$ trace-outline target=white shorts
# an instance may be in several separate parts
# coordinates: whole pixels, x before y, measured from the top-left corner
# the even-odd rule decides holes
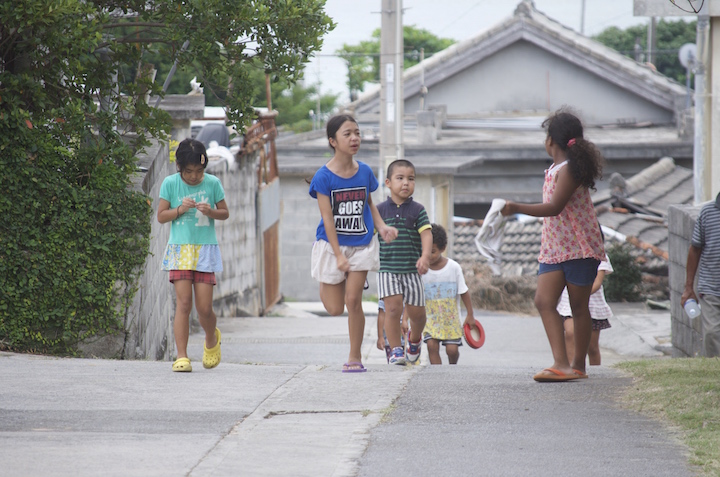
[[[323,240],[319,240],[314,243],[312,251],[311,270],[311,276],[319,282],[329,284],[338,284],[342,282],[346,279],[346,274],[337,268],[337,261],[331,245],[327,242]],[[348,260],[349,264],[349,271],[375,271],[379,270],[379,244],[376,236],[373,236],[371,242],[365,246],[340,246],[341,251]]]

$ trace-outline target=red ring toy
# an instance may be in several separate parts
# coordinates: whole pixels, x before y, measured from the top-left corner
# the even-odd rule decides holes
[[[467,343],[470,347],[474,349],[478,349],[484,345],[485,339],[485,333],[483,328],[479,321],[475,321],[475,325],[476,326],[472,327],[468,324],[464,324],[463,328],[464,332],[464,336]]]

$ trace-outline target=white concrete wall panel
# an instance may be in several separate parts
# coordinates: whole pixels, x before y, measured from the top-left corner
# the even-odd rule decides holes
[[[580,112],[583,119],[587,124],[614,124],[620,121],[649,121],[660,124],[674,124],[673,112],[653,104],[564,59],[526,41],[519,41],[429,88],[426,103],[447,104],[448,115],[475,115],[492,112],[537,112],[544,113],[555,110],[564,105],[570,105]],[[407,99],[405,103],[405,111],[416,111],[419,107],[419,94]]]

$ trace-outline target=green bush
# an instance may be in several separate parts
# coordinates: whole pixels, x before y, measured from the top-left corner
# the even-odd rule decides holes
[[[0,129],[15,140],[0,142],[0,214],[3,218],[0,233],[0,349],[5,350],[65,355],[74,354],[78,342],[92,335],[117,332],[122,329],[125,304],[130,302],[148,252],[151,207],[147,196],[130,190],[127,171],[133,162],[131,151],[119,140],[103,144],[105,155],[91,147],[74,150],[58,144],[56,127],[49,125],[35,125],[23,119],[22,109],[9,113],[0,114]],[[91,135],[86,141],[104,142]]]
[[[168,140],[172,123],[169,114],[148,104],[147,98],[164,94],[163,81],[154,81],[152,58],[165,57],[165,64],[195,71],[208,96],[232,77],[231,93],[224,96],[228,121],[240,131],[256,117],[249,74],[259,69],[290,85],[302,77],[303,64],[321,47],[323,36],[335,26],[324,12],[324,0],[231,2],[215,1],[182,3],[166,0],[147,2],[91,2],[80,0],[27,0],[0,4],[0,190],[0,349],[72,355],[78,342],[90,336],[121,330],[126,306],[131,300],[148,251],[151,209],[147,196],[128,189],[137,165],[136,154],[153,139]],[[115,15],[119,7],[125,15]]]
[[[642,276],[640,269],[634,258],[631,254],[629,245],[625,243],[621,243],[613,245],[607,249],[607,253],[613,268],[614,272],[608,275],[603,283],[606,300],[613,302],[629,301],[627,302],[638,301],[641,299],[639,288],[641,282]]]

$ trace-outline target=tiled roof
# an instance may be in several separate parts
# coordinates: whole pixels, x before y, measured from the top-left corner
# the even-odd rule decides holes
[[[691,204],[694,198],[693,174],[691,170],[675,165],[671,158],[663,158],[655,164],[627,180],[618,175],[612,177],[613,190],[602,191],[593,196],[599,220],[606,234],[606,248],[616,241],[627,242],[634,246],[634,254],[644,271],[661,275],[667,274],[668,260],[668,242],[667,209],[670,204]],[[508,222],[502,248],[502,273],[507,276],[537,273],[541,235],[542,221],[538,220]],[[474,221],[466,223],[455,223],[454,252],[455,261],[462,262],[485,261],[477,249],[474,240],[483,221]]]
[[[468,39],[454,44],[444,50],[433,55],[403,72],[404,94],[405,99],[421,92],[421,77],[428,88],[467,68],[469,63],[479,62],[518,40],[528,41],[559,56],[585,70],[592,71],[618,87],[659,106],[671,110],[675,110],[675,101],[686,94],[684,87],[676,82],[614,50],[563,25],[537,10],[532,0],[522,0],[512,16],[488,30]],[[381,85],[373,85],[355,101],[346,108],[361,114],[379,109]]]
[[[601,224],[621,234],[621,239],[625,238],[637,247],[640,260],[645,270],[661,274],[666,273],[668,264],[668,234],[667,211],[670,204],[692,204],[694,199],[693,170],[675,165],[672,158],[666,157],[627,180],[616,174],[609,179],[613,188],[593,197]]]
[[[506,224],[503,243],[501,247],[502,257],[502,275],[509,276],[536,274],[538,267],[537,257],[539,256],[542,225],[541,219],[532,219],[528,221],[511,221]],[[484,261],[484,257],[478,252],[474,239],[480,228],[482,221],[475,221],[464,223],[455,223],[454,252],[454,259],[459,262],[465,262]]]

